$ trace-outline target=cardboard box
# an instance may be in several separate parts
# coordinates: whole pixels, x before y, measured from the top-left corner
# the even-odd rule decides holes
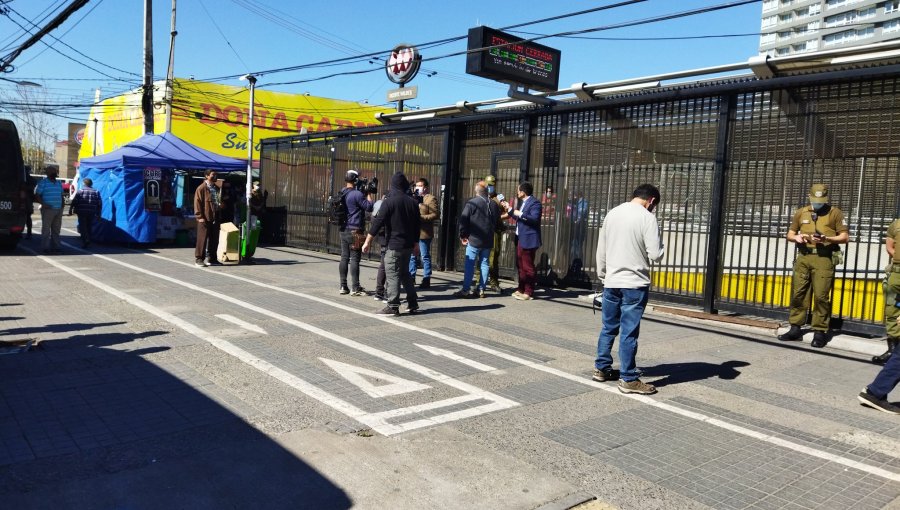
[[[235,264],[239,263],[240,240],[240,233],[238,227],[230,222],[221,225],[220,229],[219,242],[217,250],[217,260],[223,264]]]

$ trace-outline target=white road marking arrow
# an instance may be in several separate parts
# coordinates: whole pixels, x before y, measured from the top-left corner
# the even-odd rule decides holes
[[[266,331],[260,327],[242,320],[230,315],[224,314],[217,314],[216,317],[239,326],[250,331],[260,334],[267,335]]]
[[[458,355],[451,351],[435,347],[418,344],[413,344],[416,346],[436,356],[444,357],[471,367],[480,371],[488,372],[496,370],[496,368],[490,366]]]
[[[318,358],[344,378],[358,387],[365,393],[374,398],[379,398],[429,389],[428,385],[404,379],[399,377],[333,360],[322,358]],[[375,384],[369,380],[383,384]]]

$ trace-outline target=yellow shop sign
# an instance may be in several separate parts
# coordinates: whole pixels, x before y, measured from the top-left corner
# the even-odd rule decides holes
[[[241,87],[181,79],[175,79],[173,87],[172,110],[172,133],[186,141],[221,155],[243,159],[247,158],[247,134],[249,111],[249,90]],[[391,112],[390,108],[374,107],[354,102],[304,95],[275,92],[257,88],[255,94],[254,117],[254,159],[258,160],[260,139],[298,134],[303,130],[310,133],[348,128],[378,125],[374,115],[379,112]],[[134,91],[99,102],[92,108],[79,158],[93,156],[109,152],[143,135],[143,120],[140,107],[140,91]],[[157,82],[155,96],[154,132],[161,133],[165,128],[165,82]]]

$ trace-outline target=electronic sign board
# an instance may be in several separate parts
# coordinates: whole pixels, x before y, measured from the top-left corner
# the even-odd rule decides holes
[[[468,53],[466,63],[466,73],[507,83],[523,85],[535,90],[554,91],[558,89],[560,59],[561,51],[533,42],[528,42],[522,39],[488,27],[481,26],[468,30]]]

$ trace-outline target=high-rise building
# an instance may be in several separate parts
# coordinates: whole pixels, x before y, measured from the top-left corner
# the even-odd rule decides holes
[[[759,53],[771,56],[781,56],[867,44],[900,38],[900,0],[763,0]]]

